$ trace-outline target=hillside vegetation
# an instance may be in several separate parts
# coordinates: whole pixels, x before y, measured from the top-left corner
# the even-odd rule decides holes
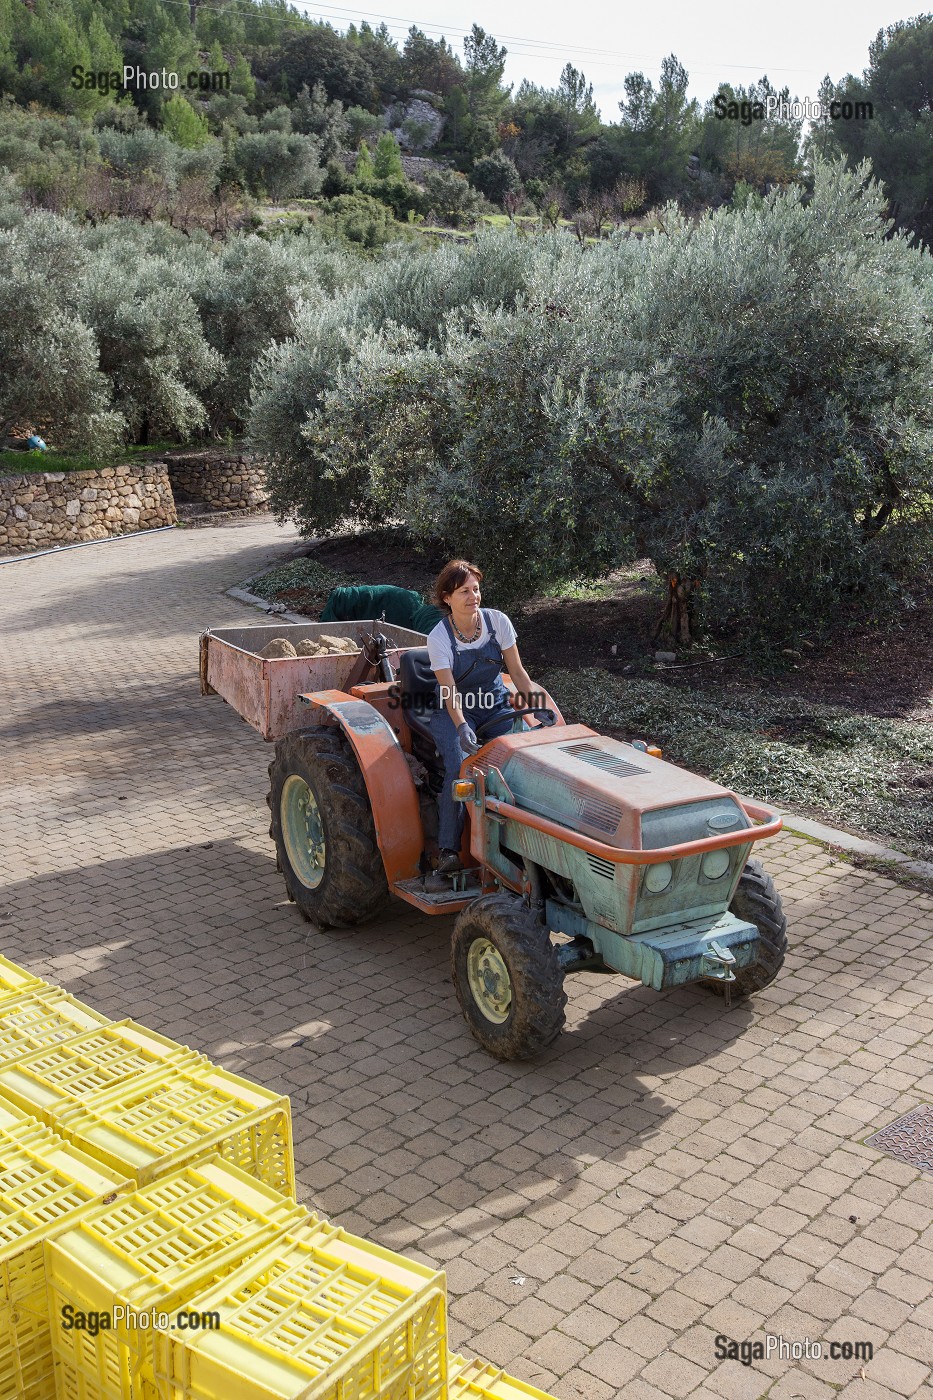
[[[933,132],[928,119],[933,76],[933,16],[921,16],[878,32],[864,74],[824,80],[818,97],[871,119],[819,120],[811,131],[788,104],[796,96],[763,78],[743,88],[720,83],[703,103],[689,97],[689,75],[674,53],[664,59],[657,83],[638,71],[626,74],[620,109],[600,116],[586,75],[566,61],[555,87],[503,83],[507,49],[478,24],[456,45],[412,27],[403,43],[364,22],[341,32],[276,0],[216,0],[210,4],[173,0],[0,0],[0,159],[28,201],[98,220],[116,215],[168,218],[180,228],[205,227],[217,236],[248,219],[250,200],[335,199],[365,195],[391,210],[393,220],[469,224],[484,207],[535,216],[552,226],[567,218],[581,237],[595,237],[674,198],[686,210],[702,209],[810,178],[814,159],[872,160],[897,225],[929,239],[933,225]],[[357,241],[371,246],[381,238],[362,208],[351,222]],[[423,162],[404,171],[402,155]]]

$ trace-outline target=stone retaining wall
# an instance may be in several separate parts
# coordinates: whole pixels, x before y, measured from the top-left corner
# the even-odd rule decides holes
[[[66,473],[31,473],[15,476],[0,476],[0,552],[9,553],[35,550],[175,524],[177,517],[169,476],[163,463],[126,465]]]
[[[401,154],[401,161],[404,175],[410,180],[418,184],[423,184],[428,175],[434,172],[443,172],[452,168],[449,162],[442,162],[430,157],[416,156]],[[338,158],[348,171],[354,172],[358,156],[357,152],[344,152]]]
[[[219,455],[215,448],[201,451],[165,454],[165,461],[175,498],[179,501],[203,501],[210,509],[221,510],[250,509],[265,507],[268,499],[262,465],[255,459],[243,454]]]

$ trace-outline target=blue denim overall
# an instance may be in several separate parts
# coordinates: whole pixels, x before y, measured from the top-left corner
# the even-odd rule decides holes
[[[482,736],[478,734],[481,744],[511,731],[516,717],[501,675],[504,664],[503,654],[487,611],[481,610],[488,637],[478,649],[460,650],[449,617],[443,619],[451,641],[453,654],[452,672],[465,721],[476,731],[483,724]],[[458,777],[464,755],[456,728],[441,699],[438,686],[439,708],[431,718],[431,731],[444,762],[444,786],[438,797],[439,822],[438,843],[442,850],[459,851],[465,815],[463,805],[452,798],[451,785]]]

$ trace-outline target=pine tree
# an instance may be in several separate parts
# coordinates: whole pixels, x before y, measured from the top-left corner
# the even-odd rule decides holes
[[[165,132],[175,144],[188,149],[196,149],[205,144],[210,138],[207,122],[192,106],[186,99],[178,94],[174,94],[164,105],[162,111],[162,125]]]
[[[374,161],[374,171],[376,179],[402,178],[404,174],[401,159],[400,149],[397,142],[390,132],[386,131],[381,136],[376,147]]]
[[[365,140],[361,140],[359,145],[355,173],[359,182],[365,183],[375,178],[375,169],[371,153]]]

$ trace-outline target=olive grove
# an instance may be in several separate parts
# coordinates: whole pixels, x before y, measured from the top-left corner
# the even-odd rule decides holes
[[[186,441],[244,434],[265,462],[275,510],[314,535],[351,523],[393,522],[481,560],[503,601],[648,557],[669,586],[668,622],[681,641],[695,623],[778,633],[829,626],[843,614],[875,615],[910,602],[910,582],[933,562],[933,258],[887,221],[882,193],[865,168],[853,173],[839,162],[817,167],[812,197],[796,186],[693,218],[668,205],[655,234],[587,242],[566,231],[489,230],[461,245],[397,243],[363,257],[314,229],[272,238],[239,231],[223,240],[124,218],[92,226],[43,210],[28,212],[0,183],[0,436],[23,424],[41,424],[54,448],[93,452],[164,438]]]
[[[853,173],[838,163],[817,168],[812,199],[793,188],[691,221],[669,206],[660,234],[581,246],[568,235],[488,234],[466,248],[391,251],[362,278],[299,309],[294,334],[269,346],[254,371],[250,434],[267,460],[275,507],[311,534],[348,520],[399,521],[485,563],[500,597],[527,596],[543,586],[646,557],[717,626],[735,622],[773,633],[831,623],[841,606],[875,611],[897,598],[906,560],[929,550],[933,485],[933,259],[886,223],[882,193],[865,168]],[[674,632],[685,635],[685,606],[672,608]]]

